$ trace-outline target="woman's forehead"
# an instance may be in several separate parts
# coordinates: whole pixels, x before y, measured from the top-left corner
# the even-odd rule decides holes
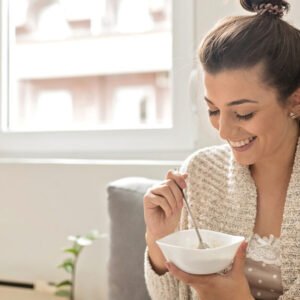
[[[257,68],[253,68],[249,69],[225,70],[216,74],[211,74],[207,72],[204,72],[203,80],[204,82],[204,96],[212,102],[219,101],[234,101],[242,99],[247,99],[255,101],[259,101],[264,98],[269,97],[273,98],[277,96],[276,90],[263,82],[261,73],[261,69]]]
[[[204,79],[204,94],[205,98],[209,103],[214,104],[221,101],[229,102],[238,100],[243,99],[247,99],[256,100],[260,98],[260,95],[265,93],[265,90],[263,89],[256,83],[249,85],[249,81],[244,80],[239,77],[226,76],[222,76],[212,77],[209,76]]]

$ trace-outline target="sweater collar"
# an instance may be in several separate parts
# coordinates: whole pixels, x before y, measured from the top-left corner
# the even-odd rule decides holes
[[[286,200],[285,204],[282,224],[281,229],[281,255],[282,265],[281,269],[282,273],[283,283],[284,290],[287,290],[287,288],[299,275],[300,271],[300,267],[298,263],[299,259],[298,252],[299,254],[300,236],[300,222],[299,218],[300,212],[300,146],[300,139],[299,137],[296,150],[292,172],[287,192]]]
[[[284,209],[283,220],[281,231],[281,236],[284,237],[289,235],[289,232],[295,230],[295,227],[300,233],[300,221],[298,216],[300,215],[300,157],[300,139],[299,137],[295,155],[294,162],[291,176],[287,192],[285,205]],[[300,234],[299,237],[300,239]]]
[[[252,235],[255,223],[256,213],[256,204],[257,194],[256,187],[248,166],[240,165],[234,158],[232,151],[231,152],[231,163],[229,173],[229,180],[228,184],[229,188],[229,198],[235,208],[234,220],[231,222],[238,232],[237,233],[244,236],[248,238]]]
[[[297,190],[297,195],[300,196],[300,138],[299,136],[296,149],[293,166],[292,172],[288,188],[287,195],[287,200],[289,200],[289,198],[294,197],[295,199],[295,193]]]

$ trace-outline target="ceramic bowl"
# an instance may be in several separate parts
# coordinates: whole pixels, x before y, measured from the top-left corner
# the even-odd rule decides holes
[[[222,271],[228,267],[232,262],[239,247],[244,240],[243,236],[237,236],[209,230],[201,229],[200,232],[202,239],[212,248],[204,249],[197,249],[198,241],[196,233],[194,229],[178,231],[156,241],[167,260],[173,263],[179,268],[187,273],[200,275],[217,273]]]

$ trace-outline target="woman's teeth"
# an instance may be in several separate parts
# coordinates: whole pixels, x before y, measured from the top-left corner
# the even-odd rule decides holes
[[[230,141],[229,142],[232,147],[240,147],[244,146],[248,144],[255,139],[255,137],[252,137],[248,138],[244,140],[236,142]]]

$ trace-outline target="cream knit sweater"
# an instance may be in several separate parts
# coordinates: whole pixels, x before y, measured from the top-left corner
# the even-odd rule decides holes
[[[248,238],[252,235],[255,223],[257,194],[255,184],[252,178],[248,167],[237,164],[228,145],[209,147],[198,151],[189,157],[184,165],[189,175],[187,182],[188,188],[187,193],[189,201],[200,228],[223,232],[236,235],[242,235]],[[281,269],[284,293],[279,300],[295,300],[300,299],[300,145],[299,138],[295,157],[293,169],[287,193],[281,232]],[[168,272],[159,277],[150,266],[146,248],[145,263],[145,277],[148,290],[153,300],[198,299],[195,291],[178,281]],[[187,229],[192,228],[192,223],[184,208],[180,223],[180,229]]]

